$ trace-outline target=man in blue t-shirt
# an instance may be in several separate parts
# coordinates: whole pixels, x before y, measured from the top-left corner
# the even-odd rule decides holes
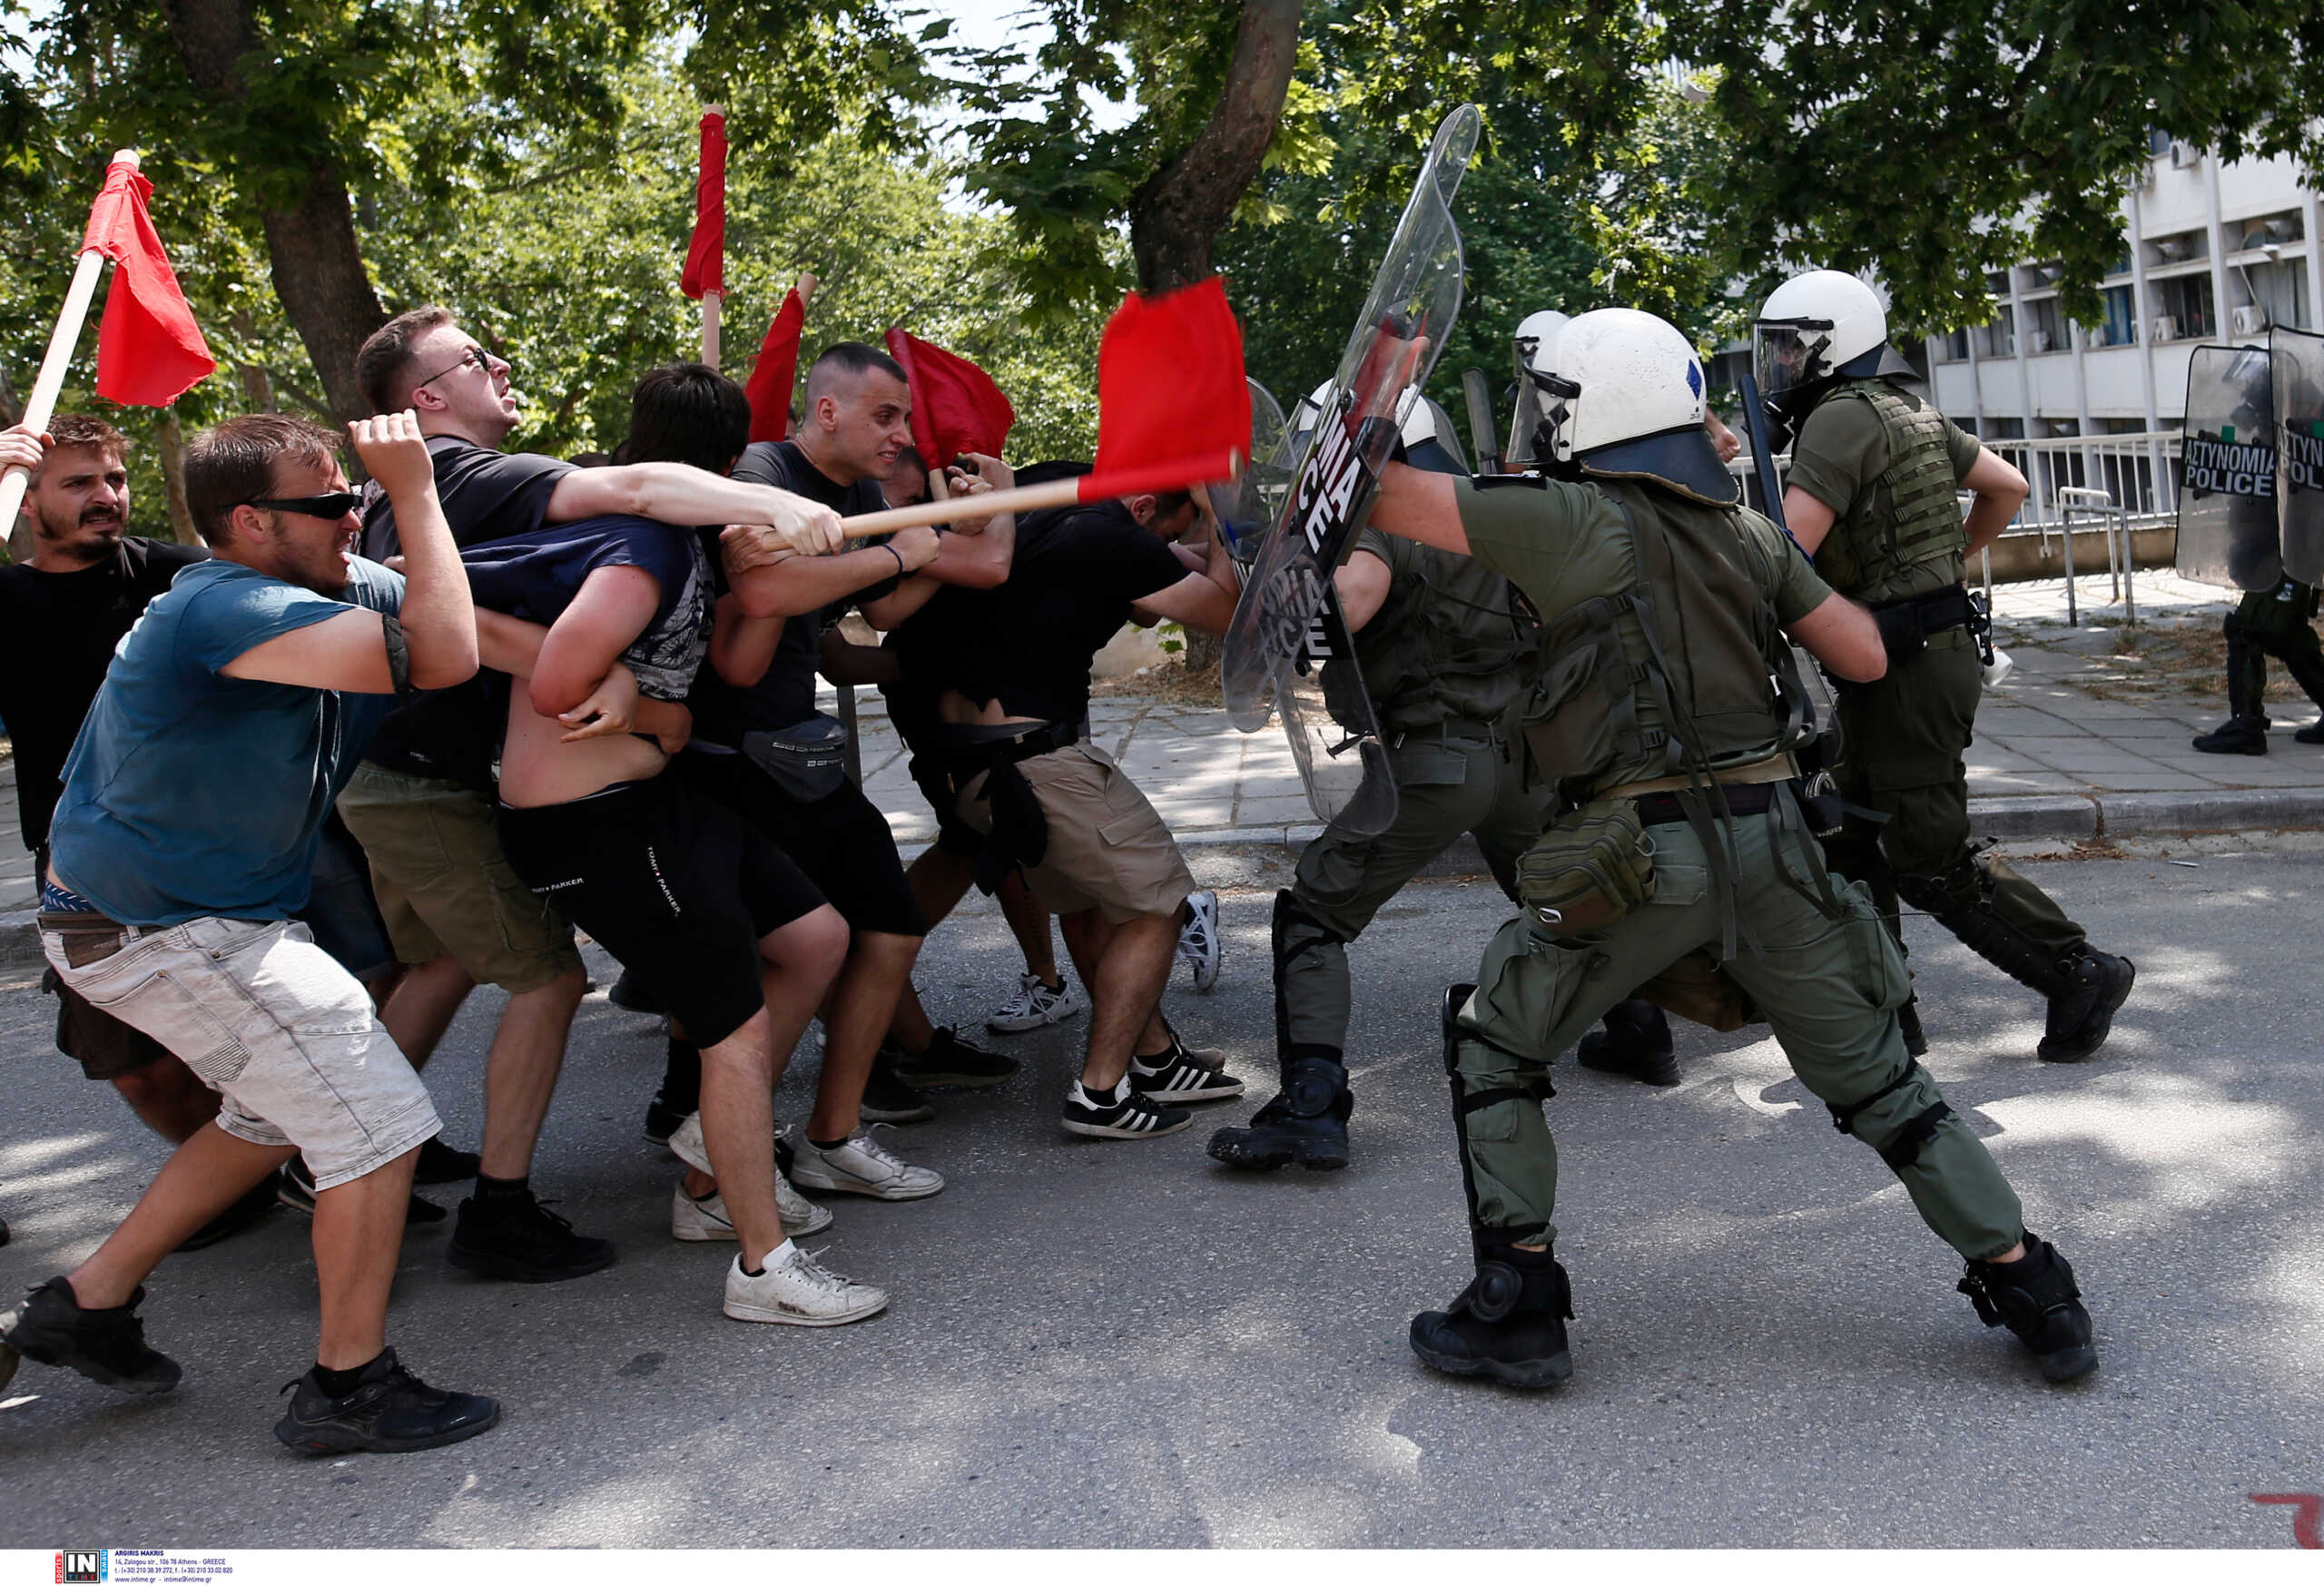
[[[313,1236],[322,1319],[318,1351],[275,1434],[302,1452],[409,1451],[466,1439],[497,1423],[495,1400],[433,1389],[399,1365],[383,1334],[418,1148],[441,1127],[424,1087],[377,1020],[365,989],[297,923],[325,818],[369,736],[401,692],[458,684],[477,669],[479,635],[464,574],[438,507],[419,427],[407,412],[352,426],[362,461],[400,507],[409,572],[401,576],[354,555],[359,524],[330,432],[279,414],[234,419],[191,442],[184,459],[189,504],[214,559],[187,568],[125,636],[65,767],[39,919],[44,952],[56,972],[86,1000],[164,1044],[223,1098],[219,1117],[181,1146],[113,1236],[71,1275],[52,1278],[0,1325],[5,1347],[135,1394],[166,1392],[181,1376],[176,1364],[147,1346],[135,1312],[145,1275],[188,1235],[298,1153],[317,1184]]]

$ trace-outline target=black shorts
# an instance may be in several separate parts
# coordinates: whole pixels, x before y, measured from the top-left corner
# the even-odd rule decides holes
[[[885,690],[891,721],[909,752],[908,773],[936,816],[939,829],[934,847],[957,858],[972,859],[982,850],[985,837],[959,818],[957,795],[948,778],[949,763],[943,750],[943,723],[932,709],[919,708],[927,696],[910,696]]]
[[[822,895],[777,847],[723,806],[665,773],[566,803],[533,808],[499,807],[501,842],[509,862],[531,891],[545,897],[623,964],[702,1047],[725,1039],[763,1007],[758,940],[823,905]]]
[[[925,921],[907,881],[891,832],[883,815],[852,782],[812,803],[795,800],[744,755],[693,750],[678,755],[677,764],[692,786],[732,809],[757,831],[774,840],[855,931],[918,938],[926,933]]]

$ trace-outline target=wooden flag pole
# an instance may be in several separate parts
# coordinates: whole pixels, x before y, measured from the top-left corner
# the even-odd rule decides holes
[[[1238,478],[1245,459],[1215,455],[1211,458],[1122,468],[1062,478],[1028,487],[930,500],[912,506],[846,517],[842,526],[844,537],[855,539],[891,534],[905,528],[1005,513],[1019,513],[1086,501],[1196,488],[1216,479]]]
[[[44,357],[23,415],[23,427],[35,434],[44,433],[54,411],[106,257],[102,250],[91,249],[81,253]],[[5,535],[15,523],[29,484],[29,474],[22,468],[11,468],[0,479],[0,535]],[[141,163],[137,150],[115,150],[108,164],[124,163],[135,170]]]

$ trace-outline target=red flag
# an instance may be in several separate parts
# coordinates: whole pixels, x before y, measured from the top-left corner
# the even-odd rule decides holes
[[[1096,467],[1108,478],[1168,479],[1118,490],[1164,489],[1231,478],[1248,457],[1252,419],[1240,334],[1219,277],[1214,275],[1195,285],[1149,299],[1130,292],[1105,327],[1098,355],[1099,438]]]
[[[949,466],[961,452],[974,451],[999,458],[1016,414],[1008,398],[978,365],[891,326],[884,337],[891,354],[905,368],[912,401],[911,422],[915,447],[930,469]]]
[[[713,110],[701,117],[695,221],[682,279],[682,290],[688,298],[698,300],[711,291],[724,295],[723,267],[725,214],[725,159],[727,147],[723,113]]]
[[[117,403],[163,407],[217,367],[170,265],[147,210],[152,183],[132,165],[118,162],[108,167],[105,182],[91,212],[81,251],[99,251],[116,263],[100,329],[95,388],[98,396]]]
[[[745,387],[752,412],[751,441],[780,441],[787,433],[789,407],[795,381],[806,305],[795,286],[787,295],[765,335]]]

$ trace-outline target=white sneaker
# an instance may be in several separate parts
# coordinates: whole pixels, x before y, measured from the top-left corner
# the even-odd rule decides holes
[[[1206,890],[1191,892],[1187,898],[1187,916],[1178,933],[1177,954],[1192,967],[1196,990],[1207,994],[1216,985],[1222,956],[1222,944],[1217,927],[1217,892]]]
[[[995,1033],[1007,1034],[1021,1033],[1060,1022],[1085,1010],[1088,1003],[1077,987],[1060,972],[1060,985],[1054,990],[1045,984],[1037,974],[1022,974],[1019,992],[994,1010],[985,1022],[988,1029]]]
[[[735,1238],[721,1197],[714,1193],[707,1202],[694,1202],[684,1194],[682,1181],[674,1190],[672,1231],[675,1238],[694,1240]],[[805,1198],[778,1167],[774,1177],[778,1210],[787,1235],[811,1235],[830,1226],[833,1219],[831,1211]],[[689,1116],[670,1138],[667,1147],[689,1167],[713,1176],[697,1112]],[[682,1232],[680,1200],[706,1212],[714,1207],[716,1224],[724,1227],[726,1232]],[[709,1222],[696,1222],[690,1226],[709,1227]]]
[[[859,1133],[828,1151],[803,1139],[794,1147],[793,1177],[799,1185],[820,1191],[855,1194],[892,1201],[920,1198],[934,1195],[944,1187],[944,1178],[933,1170],[903,1163],[864,1132]]]
[[[735,1320],[828,1327],[862,1320],[885,1308],[890,1299],[885,1291],[824,1270],[807,1254],[793,1247],[787,1261],[770,1254],[764,1270],[755,1277],[744,1273],[739,1252],[726,1276],[723,1309],[725,1315]]]

